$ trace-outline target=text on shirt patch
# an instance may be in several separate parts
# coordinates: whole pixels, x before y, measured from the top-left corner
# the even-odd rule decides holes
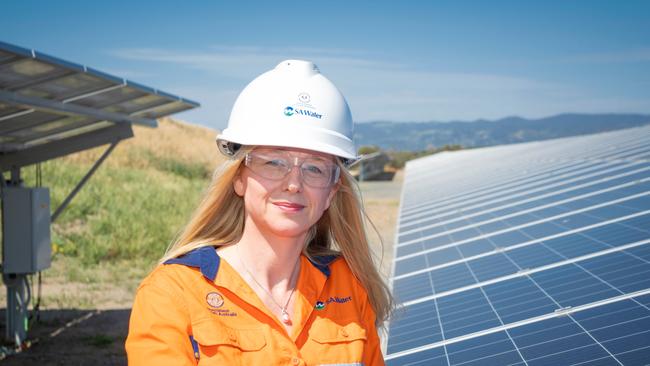
[[[336,303],[341,304],[349,302],[352,300],[352,296],[343,297],[339,297],[333,296],[335,297],[331,297],[325,301],[317,301],[315,305],[315,309],[320,310],[324,309],[327,304]]]
[[[210,312],[216,315],[221,316],[228,316],[232,317],[233,316],[237,316],[237,313],[228,309],[208,309]]]

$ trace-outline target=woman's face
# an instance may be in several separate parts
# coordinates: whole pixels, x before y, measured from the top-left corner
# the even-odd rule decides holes
[[[338,179],[334,183],[326,182],[327,177],[331,177],[334,173],[328,170],[336,166],[333,156],[303,149],[259,147],[252,151],[246,159],[246,162],[233,182],[235,192],[244,199],[246,218],[246,225],[255,225],[261,233],[282,237],[297,237],[307,232],[311,226],[317,222],[328,207],[338,188]],[[284,176],[290,166],[291,170]]]

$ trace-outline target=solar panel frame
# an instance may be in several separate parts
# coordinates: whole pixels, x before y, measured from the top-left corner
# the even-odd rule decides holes
[[[0,162],[0,169],[6,170],[19,167],[9,161],[30,161],[34,159],[17,158],[16,154],[39,146],[89,133],[97,134],[93,131],[118,131],[109,127],[121,123],[157,126],[156,118],[198,107],[196,102],[78,64],[32,50],[0,42]],[[130,135],[120,132],[113,137]]]

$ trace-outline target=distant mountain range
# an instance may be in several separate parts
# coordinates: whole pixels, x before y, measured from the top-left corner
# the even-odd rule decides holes
[[[482,120],[471,122],[454,121],[450,122],[372,122],[355,124],[355,136],[358,146],[373,145],[384,149],[416,151],[456,144],[466,147],[476,147],[515,143],[548,139],[608,131],[641,126],[650,124],[650,115],[630,114],[562,114],[539,119],[528,119],[517,117],[508,117],[494,121]]]

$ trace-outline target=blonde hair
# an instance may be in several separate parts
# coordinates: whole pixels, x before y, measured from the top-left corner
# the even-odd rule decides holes
[[[318,221],[310,230],[303,253],[312,260],[316,257],[326,255],[342,254],[352,272],[366,290],[371,304],[376,314],[377,324],[382,325],[388,318],[394,309],[394,303],[388,287],[383,280],[374,263],[365,228],[364,221],[365,214],[356,181],[339,162],[342,172],[338,189],[329,207]],[[168,249],[160,262],[180,256],[195,249],[206,246],[219,246],[239,242],[244,229],[244,206],[243,199],[235,193],[232,183],[239,171],[244,155],[241,150],[235,158],[228,160],[216,171],[204,197],[189,222],[178,237]]]

